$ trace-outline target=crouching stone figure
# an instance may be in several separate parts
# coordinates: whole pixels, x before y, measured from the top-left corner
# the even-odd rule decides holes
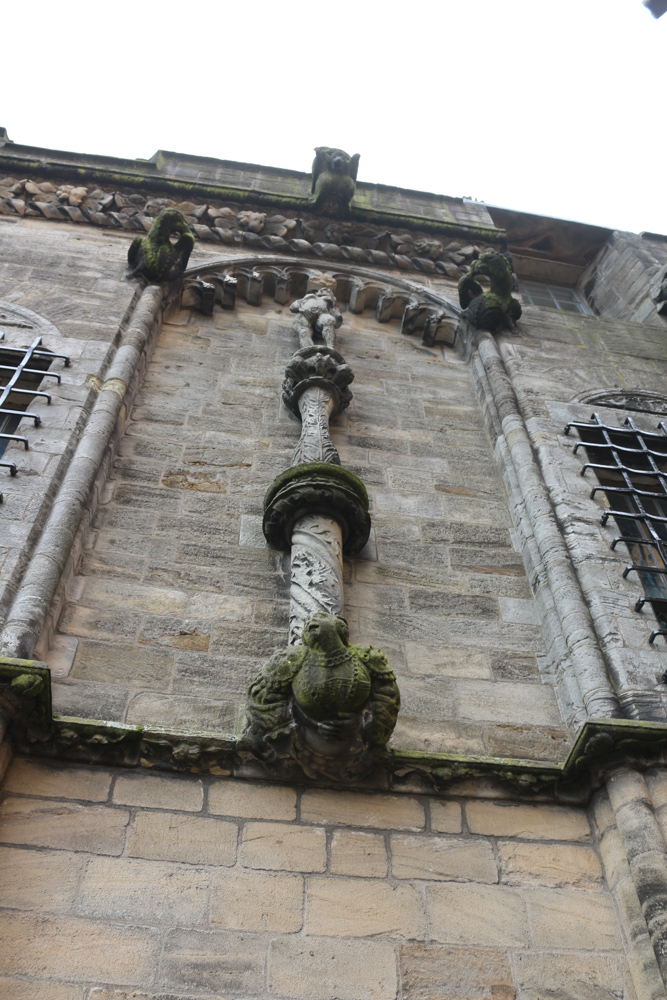
[[[400,706],[400,696],[394,673],[382,652],[375,648],[350,645],[347,622],[341,616],[317,612],[306,620],[302,635],[302,644],[277,651],[261,669],[248,691],[244,737],[246,743],[257,755],[269,760],[284,756],[294,757],[308,776],[344,777],[359,773],[367,767],[372,748],[381,748],[387,743],[395,726]]]

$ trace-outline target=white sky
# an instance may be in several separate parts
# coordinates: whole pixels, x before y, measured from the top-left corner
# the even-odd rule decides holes
[[[667,232],[665,97],[667,56],[667,15],[656,21],[639,0],[408,0],[401,3],[295,0],[177,3],[117,0],[114,4],[62,3],[35,10],[21,31],[22,43],[3,46],[4,103],[0,119],[14,141],[37,146],[126,157],[149,157],[159,148],[309,171],[315,145],[337,146],[361,154],[359,179],[478,199],[501,206],[628,230]]]

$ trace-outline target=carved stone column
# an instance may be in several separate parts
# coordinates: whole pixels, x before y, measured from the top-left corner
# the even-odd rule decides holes
[[[352,396],[348,386],[355,376],[340,354],[330,347],[315,345],[300,349],[288,362],[283,387],[283,400],[302,419],[301,437],[292,457],[292,468],[314,463],[340,466],[340,459],[329,433],[329,419],[348,406]],[[292,646],[300,641],[304,622],[309,615],[317,611],[341,615],[343,608],[342,554],[343,550],[342,529],[336,517],[328,516],[320,510],[312,510],[295,521],[292,531],[291,549],[290,625],[289,642]]]

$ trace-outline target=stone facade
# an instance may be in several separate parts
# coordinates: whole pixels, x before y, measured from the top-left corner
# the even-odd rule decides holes
[[[630,415],[640,432],[652,433],[667,413],[665,329],[660,307],[667,243],[657,234],[622,234],[358,183],[348,218],[333,221],[308,202],[306,174],[164,155],[151,168],[104,161],[74,166],[61,155],[7,144],[0,145],[0,354],[40,337],[61,380],[43,380],[51,396],[29,402],[40,426],[25,419],[2,457],[17,469],[0,468],[0,699],[2,795],[0,802],[0,994],[12,1000],[184,1000],[265,998],[304,1000],[657,1000],[664,997],[667,886],[665,645],[649,605],[636,610],[643,589],[611,519],[600,525],[606,501],[568,424],[589,422],[593,408],[612,430]],[[338,531],[344,556],[338,590],[352,645],[382,649],[399,685],[402,707],[391,740],[356,771],[261,754],[243,735],[247,688],[274,650],[288,647],[291,553],[266,542],[264,496],[291,464],[306,420],[317,426],[325,412],[330,438],[318,459],[365,486],[373,530],[361,551],[345,549],[349,524],[331,508],[313,513]],[[342,315],[331,365],[320,364],[316,417],[282,396],[286,365],[293,385],[302,377],[292,303],[318,288],[331,288]],[[492,334],[475,326],[473,309],[461,314],[457,286],[484,249],[512,251],[523,315]],[[129,246],[165,206],[181,211],[197,239],[187,269],[161,284],[123,278]],[[565,284],[581,295],[582,313],[533,306],[522,281]],[[324,377],[344,364],[352,401],[334,405]],[[308,560],[297,584],[308,592]]]

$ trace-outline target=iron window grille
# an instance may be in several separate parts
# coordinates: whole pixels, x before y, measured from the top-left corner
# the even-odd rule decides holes
[[[29,347],[22,348],[0,345],[0,467],[9,469],[10,475],[15,476],[17,472],[16,463],[1,458],[10,440],[21,442],[26,450],[30,449],[28,438],[17,432],[22,418],[32,419],[35,427],[41,424],[40,415],[27,409],[35,397],[44,398],[49,405],[51,401],[50,393],[38,389],[42,381],[47,376],[61,383],[60,373],[48,371],[54,360],[61,359],[67,368],[70,364],[70,357],[41,348],[42,336],[36,338]],[[5,337],[0,330],[0,342]]]
[[[520,284],[521,292],[527,304],[564,311],[589,314],[589,309],[574,288],[529,280],[522,280]]]
[[[610,517],[614,518],[621,532],[610,544],[613,551],[620,541],[627,546],[631,561],[622,572],[625,579],[632,572],[637,572],[646,593],[637,599],[633,609],[639,613],[645,604],[650,604],[660,626],[652,631],[649,642],[653,643],[658,635],[667,637],[667,425],[660,421],[656,432],[642,431],[629,416],[622,428],[605,425],[595,412],[590,423],[572,422],[565,427],[565,435],[574,427],[581,438],[574,446],[574,453],[583,445],[588,458],[581,471],[583,476],[589,468],[594,470],[599,484],[592,489],[591,498],[602,490],[610,507],[602,513],[601,524],[605,525]]]

